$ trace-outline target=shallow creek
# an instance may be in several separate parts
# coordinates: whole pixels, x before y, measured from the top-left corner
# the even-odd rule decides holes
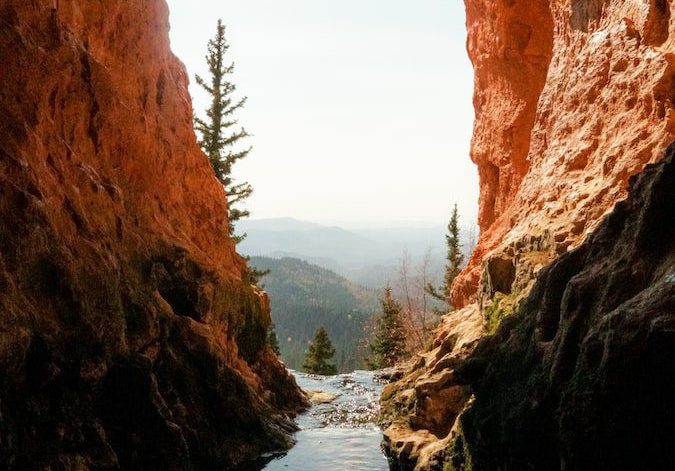
[[[323,404],[313,405],[309,411],[299,417],[297,421],[300,430],[295,434],[296,445],[285,454],[269,458],[269,462],[260,468],[268,471],[283,470],[313,471],[318,470],[381,471],[390,469],[380,447],[382,432],[375,423],[379,407],[379,400],[382,384],[375,379],[373,372],[357,371],[351,373],[324,377],[293,372],[300,387],[305,390],[317,390],[337,396],[333,401]]]

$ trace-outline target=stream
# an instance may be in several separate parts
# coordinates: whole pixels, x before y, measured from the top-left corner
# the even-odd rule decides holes
[[[270,461],[260,468],[269,471],[286,470],[309,471],[332,470],[367,471],[385,471],[389,469],[387,461],[380,448],[383,433],[375,423],[379,409],[379,397],[383,385],[374,378],[374,372],[366,371],[355,371],[351,373],[324,377],[292,371],[298,384],[303,390],[317,390],[337,396],[332,402],[314,405],[305,413],[298,417],[297,422],[300,429],[295,435],[296,445],[283,455],[269,457]]]

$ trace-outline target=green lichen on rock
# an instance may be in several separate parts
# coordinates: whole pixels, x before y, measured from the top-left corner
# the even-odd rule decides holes
[[[446,452],[447,453],[443,467],[443,471],[473,471],[473,466],[470,451],[462,433],[459,433],[451,443]]]
[[[491,302],[484,310],[484,315],[486,323],[486,330],[489,336],[496,332],[503,319],[517,311],[519,303],[522,298],[522,292],[517,292],[507,295],[500,293],[496,293]]]

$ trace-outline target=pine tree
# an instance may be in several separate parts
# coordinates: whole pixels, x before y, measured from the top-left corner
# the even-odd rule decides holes
[[[268,343],[273,352],[278,356],[280,356],[280,351],[278,339],[276,334],[275,327],[274,323],[271,323],[268,332]]]
[[[437,299],[445,302],[451,307],[451,290],[452,284],[460,272],[464,260],[464,256],[461,251],[459,228],[459,217],[456,203],[452,211],[451,218],[448,225],[448,234],[446,234],[447,253],[446,260],[447,260],[443,284],[438,289],[429,283],[425,289],[427,293]]]
[[[200,136],[199,144],[208,157],[217,178],[224,186],[228,197],[230,237],[237,243],[244,239],[246,235],[235,235],[235,222],[249,215],[249,211],[238,208],[237,205],[245,201],[254,191],[248,182],[236,183],[232,175],[232,171],[234,164],[249,154],[252,148],[236,149],[236,145],[249,136],[243,127],[239,127],[238,122],[234,117],[235,112],[245,105],[247,97],[235,101],[233,94],[237,87],[227,79],[234,71],[234,63],[225,64],[225,56],[229,48],[225,35],[225,26],[219,18],[215,36],[208,43],[206,60],[209,70],[210,80],[208,81],[196,74],[196,82],[210,95],[211,101],[204,120],[195,116],[195,127]]]
[[[374,369],[379,369],[393,366],[405,356],[405,334],[401,319],[402,306],[393,298],[390,288],[386,288],[384,298],[380,300],[382,308],[382,313],[377,322],[375,336],[370,345],[372,355],[368,361],[368,366]]]
[[[304,371],[311,374],[328,375],[332,375],[337,374],[337,369],[335,365],[329,361],[335,356],[335,351],[327,332],[322,325],[316,331],[314,340],[310,344],[303,366]]]

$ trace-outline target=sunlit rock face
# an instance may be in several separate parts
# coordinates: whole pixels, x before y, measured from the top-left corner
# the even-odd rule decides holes
[[[169,51],[168,10],[164,0],[99,2],[62,0],[57,11],[50,1],[6,0],[0,3],[0,294],[0,466],[4,469],[110,469],[206,469],[213,466],[228,467],[260,452],[289,446],[290,415],[304,403],[294,382],[264,342],[270,319],[267,297],[246,282],[246,267],[228,236],[226,196],[195,141],[185,68]]]
[[[457,380],[455,369],[462,364],[473,351],[481,337],[485,334],[483,319],[475,304],[444,317],[435,334],[435,339],[429,351],[419,354],[409,363],[401,367],[401,378],[384,387],[381,397],[382,413],[381,421],[384,428],[384,449],[389,458],[402,470],[416,469],[420,470],[441,469],[444,463],[446,450],[457,436],[456,420],[464,410],[471,397],[471,388],[466,384]]]
[[[493,256],[510,257],[516,266],[516,282],[525,286],[546,263],[580,243],[612,206],[626,196],[628,178],[662,157],[665,148],[675,135],[675,79],[675,22],[668,0],[637,1],[613,0],[466,0],[469,55],[475,68],[474,102],[476,117],[471,153],[480,175],[480,241],[468,265],[453,287],[454,304],[460,307],[478,298],[477,292],[484,291],[485,263]],[[532,238],[543,241],[532,247]]]

